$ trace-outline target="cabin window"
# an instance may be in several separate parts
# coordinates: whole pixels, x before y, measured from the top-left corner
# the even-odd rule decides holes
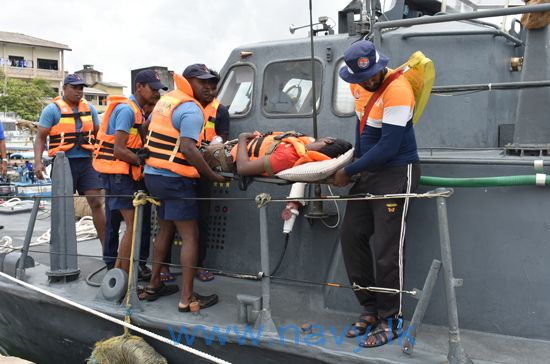
[[[262,106],[265,114],[288,115],[286,114],[311,115],[313,109],[312,105],[313,95],[312,89],[311,64],[311,60],[302,60],[298,61],[290,61],[278,62],[270,64],[265,68],[262,99]],[[322,78],[322,66],[320,62],[315,61],[315,91],[316,95],[317,109],[319,108],[320,102]]]
[[[249,113],[251,108],[253,91],[254,71],[252,67],[247,65],[232,67],[226,78],[225,78],[218,94],[218,98],[221,104],[227,106],[231,118],[232,117],[242,117]]]
[[[338,63],[334,77],[335,77],[334,84],[335,86],[333,96],[333,108],[336,114],[340,116],[348,116],[353,114],[355,109],[354,98],[350,91],[349,84],[341,79],[339,76],[339,71],[342,66],[344,66],[344,61],[342,58]]]

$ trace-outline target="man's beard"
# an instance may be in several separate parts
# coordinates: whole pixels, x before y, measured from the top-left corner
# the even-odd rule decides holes
[[[382,84],[385,78],[381,77],[377,84],[372,87],[369,87],[363,86],[367,91],[371,92],[375,92],[379,89]]]

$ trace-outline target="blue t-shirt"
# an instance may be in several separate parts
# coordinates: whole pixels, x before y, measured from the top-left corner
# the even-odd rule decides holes
[[[176,107],[172,115],[172,124],[174,128],[180,132],[180,137],[186,137],[197,141],[203,128],[204,118],[202,111],[194,102],[185,102]],[[144,169],[144,174],[160,175],[168,177],[181,177],[181,176],[166,169],[152,167],[147,164]]]
[[[135,123],[135,119],[134,112],[131,106],[127,104],[121,103],[116,106],[113,111],[109,119],[106,132],[109,135],[114,135],[116,131],[123,131],[129,134],[131,129]],[[143,111],[137,102],[133,95],[128,98],[133,101],[138,107],[141,112],[142,122],[144,121]]]
[[[5,138],[3,124],[0,120],[0,140],[4,140]]]
[[[58,106],[54,103],[49,103],[43,110],[40,116],[39,122],[39,126],[49,129],[58,124],[61,117],[61,111]],[[79,147],[73,147],[65,153],[68,158],[75,158],[92,157],[92,152]],[[90,103],[88,103],[90,109],[93,122],[96,127],[100,126],[99,125],[99,120],[97,111],[94,106]],[[77,116],[76,121],[76,132],[80,131],[82,124],[81,120]],[[73,112],[78,112],[78,108],[74,108]]]

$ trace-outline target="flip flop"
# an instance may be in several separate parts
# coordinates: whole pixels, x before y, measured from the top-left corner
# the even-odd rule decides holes
[[[161,282],[166,283],[175,282],[176,279],[175,278],[170,272],[161,272],[160,274],[160,278]]]
[[[364,335],[369,327],[372,328],[369,330],[372,330],[378,325],[379,321],[374,315],[362,315],[351,327],[346,333],[346,337],[351,338]],[[374,321],[368,320],[368,318],[374,318]]]
[[[363,341],[359,343],[359,346],[367,348],[372,348],[381,346],[385,345],[394,340],[398,338],[399,336],[397,329],[386,327],[379,326],[379,327],[369,334],[367,338]],[[375,338],[375,342],[371,344],[368,344],[369,340],[373,337]]]
[[[159,287],[153,288],[149,287],[145,287],[144,289],[138,297],[141,300],[146,300],[150,302],[154,301],[161,297],[171,295],[179,291],[178,285],[166,285],[162,283]]]
[[[196,293],[193,293],[190,302],[199,302],[199,305],[200,309],[204,309],[210,307],[214,305],[219,302],[219,297],[215,294],[210,295],[206,296],[203,296]],[[180,301],[178,305],[178,311],[181,312],[189,312],[190,310],[190,305],[183,306]]]
[[[212,273],[207,270],[204,270],[200,269],[202,270],[197,270],[195,277],[196,278],[201,281],[204,282],[212,281],[215,277],[213,273]]]

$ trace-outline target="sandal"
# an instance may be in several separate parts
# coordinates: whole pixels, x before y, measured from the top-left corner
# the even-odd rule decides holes
[[[395,328],[385,327],[381,325],[369,334],[365,340],[359,343],[360,347],[370,348],[382,346],[387,344],[393,340],[397,339],[399,336],[398,330]],[[376,339],[372,342],[372,338]]]
[[[213,280],[215,277],[213,273],[207,270],[202,269],[198,269],[196,273],[195,278],[203,282],[207,282]]]
[[[160,278],[161,282],[166,283],[175,282],[176,279],[175,278],[170,272],[161,272],[160,274]]]
[[[206,296],[203,296],[196,293],[193,293],[191,297],[190,302],[199,302],[199,305],[200,309],[204,309],[212,306],[216,304],[219,300],[218,296],[215,294],[210,295]],[[190,310],[190,304],[186,305],[182,305],[181,302],[178,305],[178,311],[181,312],[189,312]]]
[[[377,317],[369,314],[370,315],[361,315],[356,323],[355,322],[347,332],[345,337],[351,338],[359,336],[363,336],[367,331],[370,326],[369,332],[375,328],[378,325],[379,321]]]
[[[154,301],[161,297],[171,295],[179,291],[178,285],[164,285],[162,282],[159,287],[154,288],[150,287],[145,287],[142,292],[137,293],[140,300]]]

